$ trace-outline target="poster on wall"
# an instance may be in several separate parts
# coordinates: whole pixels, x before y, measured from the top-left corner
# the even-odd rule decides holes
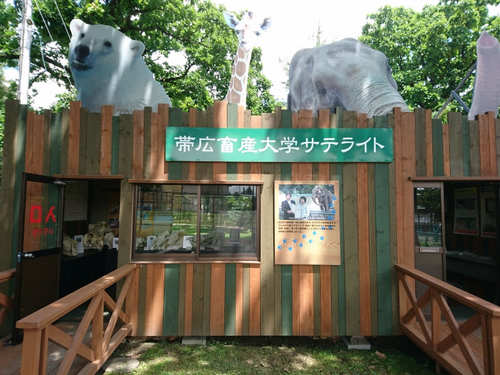
[[[331,181],[309,181],[303,182],[275,181],[274,197],[275,201],[275,217],[274,221],[275,239],[274,249],[275,255],[275,264],[330,265],[340,265],[339,205],[338,201],[339,185],[337,180]]]
[[[454,233],[468,235],[478,235],[479,228],[478,221],[477,189],[473,187],[469,188],[458,188],[454,190],[455,205],[454,212]]]
[[[481,191],[480,195],[481,209],[481,237],[496,237],[496,223],[497,219],[496,198],[494,191]]]

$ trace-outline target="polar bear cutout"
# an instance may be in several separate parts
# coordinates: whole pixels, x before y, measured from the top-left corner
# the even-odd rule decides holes
[[[142,57],[145,47],[142,42],[131,39],[113,27],[105,25],[89,25],[78,19],[73,19],[70,24],[72,36],[70,42],[68,59],[76,87],[78,91],[78,99],[82,102],[82,106],[92,112],[100,112],[102,105],[114,105],[114,114],[130,113],[150,105],[156,112],[159,103],[171,104],[170,99],[161,85],[154,79],[153,75],[146,65]]]

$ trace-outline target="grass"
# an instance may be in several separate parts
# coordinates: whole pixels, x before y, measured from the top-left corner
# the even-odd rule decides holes
[[[348,351],[343,343],[329,340],[317,340],[298,338],[235,338],[207,339],[207,346],[186,346],[176,342],[161,341],[148,345],[141,354],[137,349],[142,343],[132,341],[121,345],[114,357],[130,357],[135,355],[140,360],[140,366],[131,374],[140,375],[175,375],[256,374],[376,374],[433,375],[434,363],[414,346],[403,336],[372,340],[372,351]],[[114,371],[113,375],[120,374]]]

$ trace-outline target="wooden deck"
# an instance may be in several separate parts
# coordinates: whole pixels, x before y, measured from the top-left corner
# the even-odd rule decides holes
[[[400,309],[400,326],[402,331],[423,350],[451,373],[459,375],[500,375],[500,307],[461,290],[422,272],[406,266],[396,265],[400,290],[400,297],[406,299],[404,306],[410,306],[406,310]],[[449,306],[452,300],[473,310],[472,315],[465,319],[457,319]],[[416,281],[424,284],[428,288],[417,300],[414,290],[414,285]]]

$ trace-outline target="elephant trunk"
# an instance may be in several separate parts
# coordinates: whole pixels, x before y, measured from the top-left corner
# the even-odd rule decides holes
[[[347,109],[357,111],[362,113],[366,113],[368,117],[378,116],[386,114],[391,112],[393,108],[398,107],[404,112],[408,112],[409,110],[404,100],[395,88],[388,83],[382,82],[384,83],[373,83],[369,85],[365,85],[357,90],[353,90],[356,94],[351,96],[353,105],[352,108],[348,108],[349,104],[345,103]]]

